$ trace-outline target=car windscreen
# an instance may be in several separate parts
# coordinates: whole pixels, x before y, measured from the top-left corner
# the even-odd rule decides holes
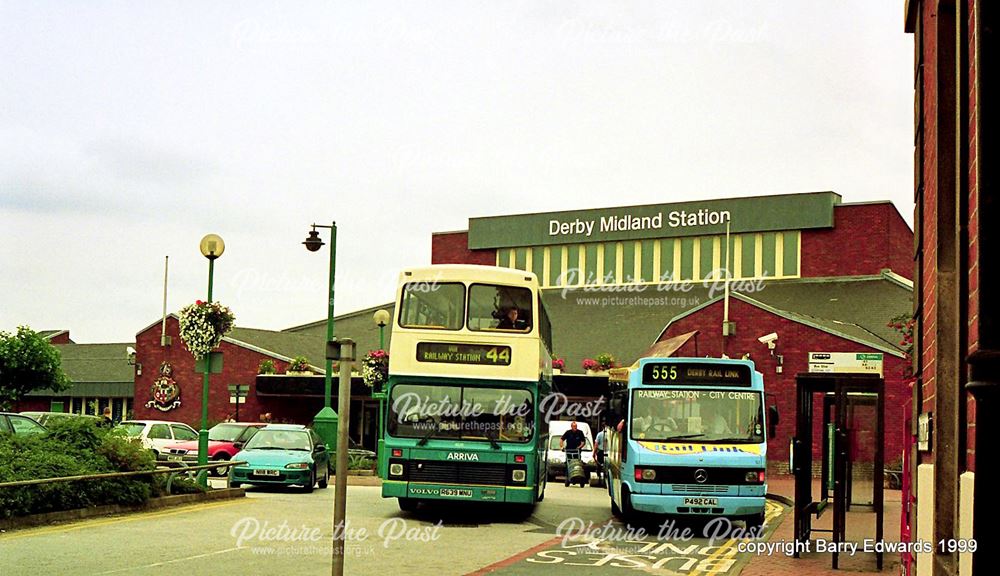
[[[630,437],[635,440],[656,441],[682,441],[752,443],[764,442],[761,392],[756,391],[709,389],[641,389],[633,392],[630,431]]]
[[[398,437],[493,441],[524,443],[532,438],[534,430],[534,409],[531,392],[523,389],[505,389],[475,386],[407,384],[393,386],[389,405],[390,411],[388,425],[389,433]]]
[[[223,423],[212,427],[209,431],[209,441],[234,442],[243,433],[246,427],[237,425]]]
[[[119,430],[122,430],[125,435],[136,437],[140,436],[145,427],[145,423],[131,422],[123,422],[115,428]]]
[[[552,435],[554,436],[550,436],[549,445],[549,450],[560,450],[561,436]],[[593,451],[593,446],[590,438],[585,437],[585,445],[583,449],[585,451]]]
[[[295,450],[312,451],[312,445],[310,437],[307,431],[301,430],[261,430],[247,442],[245,450]]]

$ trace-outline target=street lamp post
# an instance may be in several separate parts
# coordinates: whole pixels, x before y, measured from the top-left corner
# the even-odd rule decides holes
[[[317,252],[324,244],[316,228],[326,228],[331,230],[328,296],[328,311],[326,340],[330,343],[334,338],[334,312],[336,248],[337,230],[336,223],[332,222],[330,226],[314,224],[307,238],[303,243],[310,252]],[[332,406],[331,398],[332,394],[332,359],[327,358],[325,364],[324,387],[324,406],[314,419],[314,427],[317,433],[323,438],[328,450],[335,450],[338,424],[338,417]]]
[[[373,389],[372,396],[378,403],[377,454],[377,470],[381,473],[384,457],[384,406],[386,395],[383,383],[383,388],[377,392]],[[390,315],[385,309],[379,309],[373,315],[373,321],[379,327],[380,350],[385,350],[384,331],[385,327],[390,320]]]
[[[204,357],[201,425],[198,442],[198,465],[204,465],[208,464],[208,432],[207,428],[208,418],[209,390],[209,381],[211,361],[211,354]],[[202,238],[199,247],[201,254],[209,260],[209,268],[207,302],[212,303],[214,261],[222,255],[225,249],[224,241],[219,235],[209,234]],[[204,474],[198,476],[200,482],[203,486],[207,485],[207,479]]]

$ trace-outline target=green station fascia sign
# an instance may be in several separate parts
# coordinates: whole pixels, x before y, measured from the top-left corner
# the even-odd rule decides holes
[[[742,233],[808,229],[833,227],[834,207],[842,201],[840,195],[833,192],[808,193],[725,199],[637,206],[474,218],[469,218],[468,247],[474,249],[521,247],[626,240],[724,234],[728,223],[732,234]]]

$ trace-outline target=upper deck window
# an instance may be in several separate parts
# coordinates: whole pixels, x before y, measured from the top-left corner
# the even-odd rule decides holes
[[[533,324],[533,303],[532,292],[529,288],[483,284],[473,284],[469,290],[468,329],[476,331],[530,332]]]
[[[399,319],[399,326],[407,328],[421,328],[455,330],[461,329],[464,320],[465,286],[461,283],[437,283],[417,282],[404,284]]]

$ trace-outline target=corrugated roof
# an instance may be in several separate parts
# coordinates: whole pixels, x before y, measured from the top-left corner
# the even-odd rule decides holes
[[[131,397],[134,380],[134,368],[128,361],[127,347],[134,346],[134,343],[102,343],[100,344],[59,344],[53,345],[60,353],[62,369],[73,384],[71,389],[57,394],[64,396],[126,396]],[[49,390],[38,390],[28,395],[33,396],[49,396],[54,394]]]

